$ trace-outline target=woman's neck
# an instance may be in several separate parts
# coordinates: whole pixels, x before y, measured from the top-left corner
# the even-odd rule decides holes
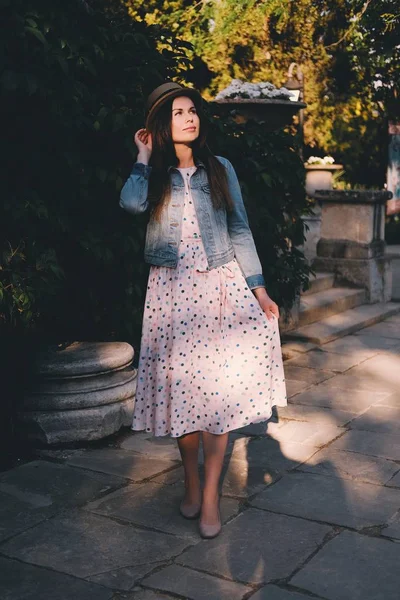
[[[190,167],[195,166],[194,160],[193,153],[191,146],[184,144],[175,144],[175,150],[178,162],[178,168],[186,168]]]

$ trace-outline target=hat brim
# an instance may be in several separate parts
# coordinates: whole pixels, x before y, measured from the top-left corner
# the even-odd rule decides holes
[[[153,104],[146,117],[146,122],[145,126],[147,130],[150,127],[155,115],[162,106],[168,101],[177,97],[188,97],[202,105],[202,98],[200,94],[197,90],[190,88],[183,88],[172,90],[164,95],[160,98]]]

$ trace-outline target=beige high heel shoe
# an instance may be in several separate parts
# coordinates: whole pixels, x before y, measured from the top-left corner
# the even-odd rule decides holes
[[[222,525],[220,509],[220,505],[218,505],[218,514],[219,522],[213,525],[209,525],[199,522],[199,530],[200,536],[204,539],[212,539],[218,536],[222,529]]]
[[[183,506],[181,502],[179,509],[180,514],[186,519],[191,520],[197,519],[200,515],[201,509],[201,503],[197,508],[196,505],[189,507],[183,508]]]

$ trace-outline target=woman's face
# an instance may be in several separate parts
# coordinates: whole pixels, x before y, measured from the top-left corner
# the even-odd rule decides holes
[[[189,97],[182,96],[174,99],[172,106],[172,116],[171,123],[172,139],[174,143],[189,143],[194,141],[199,136],[200,130],[200,120],[193,102]]]

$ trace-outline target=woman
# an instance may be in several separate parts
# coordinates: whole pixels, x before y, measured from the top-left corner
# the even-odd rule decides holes
[[[243,426],[268,419],[273,405],[287,405],[278,326],[279,309],[267,293],[261,266],[250,230],[239,184],[234,169],[228,160],[213,155],[206,144],[207,126],[202,110],[201,97],[197,91],[169,82],[158,87],[148,98],[146,128],[137,131],[134,138],[138,151],[137,161],[121,193],[120,206],[134,214],[150,209],[150,218],[146,233],[145,260],[151,264],[144,313],[135,408],[132,429],[153,432],[156,436],[168,435],[177,438],[185,472],[185,495],[180,506],[181,515],[190,519],[200,516],[199,529],[203,538],[214,538],[221,530],[219,507],[219,483],[229,432]],[[201,491],[198,468],[198,456],[200,435],[203,443],[205,480]]]

